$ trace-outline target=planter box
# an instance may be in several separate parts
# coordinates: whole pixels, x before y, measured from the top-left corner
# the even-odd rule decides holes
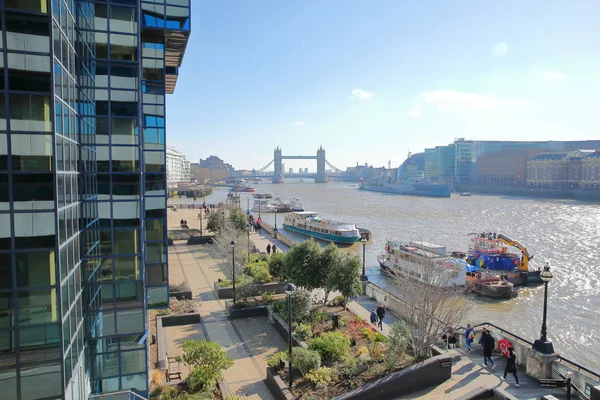
[[[274,369],[270,367],[266,367],[266,383],[268,388],[273,396],[277,400],[294,400],[294,398],[290,392],[286,384],[282,380]]]
[[[213,239],[212,236],[195,236],[193,237],[189,237],[187,240],[187,244],[190,245],[211,244],[213,243]]]
[[[448,356],[436,356],[399,371],[386,376],[376,381],[354,390],[345,393],[332,399],[334,400],[359,400],[403,398],[414,392],[437,386],[451,378],[452,368],[452,358]]]
[[[266,284],[255,284],[250,295],[253,296],[259,296],[263,292],[274,292],[274,294],[284,294],[284,289],[285,283],[268,283]],[[233,298],[233,288],[231,287],[222,288],[217,281],[214,284],[214,289],[219,299],[229,299]]]
[[[189,290],[179,291],[170,291],[169,293],[169,297],[174,297],[178,300],[192,300],[192,294],[191,290],[187,289]]]
[[[283,320],[277,313],[273,312],[272,308],[268,305],[268,315],[269,319],[273,324],[276,330],[282,337],[287,343],[289,334],[288,327],[288,322]],[[294,335],[292,335],[292,340],[293,346],[299,347],[308,348],[307,343],[301,340]]]
[[[165,332],[164,328],[167,327],[185,325],[200,323],[201,317],[199,313],[188,313],[184,314],[181,314],[157,317],[157,336],[158,358],[156,368],[165,371],[168,365],[166,361],[167,345],[165,342]]]
[[[233,301],[226,301],[225,304],[226,310],[228,313],[230,319],[249,318],[247,317],[267,316],[268,312],[267,311],[267,305],[254,306],[243,308],[233,308]]]

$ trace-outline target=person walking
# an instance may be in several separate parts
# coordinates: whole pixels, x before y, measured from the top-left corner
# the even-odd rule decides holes
[[[373,308],[371,313],[370,316],[370,321],[373,325],[377,326],[378,320],[378,316],[376,312],[375,308]]]
[[[376,313],[378,317],[378,325],[380,328],[380,330],[383,330],[382,323],[383,323],[383,319],[385,316],[385,309],[383,305],[384,304],[379,304],[379,305],[376,310]]]
[[[517,374],[516,356],[514,352],[514,348],[512,346],[508,348],[508,352],[509,352],[502,380],[505,380],[508,373],[512,373],[515,379],[515,386],[519,388],[519,380]]]
[[[267,254],[269,257],[271,253],[271,244],[269,243],[266,248]]]
[[[488,366],[487,361],[489,360],[492,366],[492,371],[495,367],[495,362],[493,358],[493,351],[495,347],[495,340],[492,335],[490,331],[486,329],[484,332],[485,336],[482,332],[482,337],[481,341],[483,349],[484,363],[485,368]]]
[[[272,254],[275,254],[277,250],[277,248],[275,244],[272,246]]]
[[[467,349],[468,353],[472,351],[472,344],[475,337],[475,331],[471,324],[467,324],[467,330],[466,328],[464,335]]]

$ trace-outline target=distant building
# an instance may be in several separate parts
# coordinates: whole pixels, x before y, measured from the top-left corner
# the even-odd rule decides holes
[[[544,152],[544,150],[538,149],[505,149],[500,151],[488,153],[477,159],[476,164],[476,183],[480,185],[509,186],[527,186],[527,164],[528,160]]]
[[[302,174],[303,170],[301,167],[298,169],[298,173],[301,174]]]
[[[180,183],[185,183],[190,182],[191,178],[190,171],[190,162],[186,158],[184,154],[171,147],[167,147],[166,152],[166,160],[167,182],[167,186],[175,186]]]
[[[226,168],[215,169],[211,170],[207,168],[201,168],[199,163],[192,163],[190,166],[191,177],[198,182],[203,183],[208,180],[215,181],[217,182],[226,180],[228,176],[228,172]]]
[[[293,169],[291,166],[289,169],[289,173],[290,175],[294,173],[293,170]]]
[[[527,185],[532,188],[541,189],[582,189],[583,161],[589,156],[591,161],[586,166],[586,172],[589,171],[589,175],[591,180],[591,167],[594,163],[592,155],[598,152],[573,150],[568,152],[541,153],[527,162]],[[586,183],[586,188],[590,186],[590,183]]]
[[[199,159],[199,168],[203,169],[207,169],[211,171],[220,170],[224,169],[227,173],[229,175],[233,174],[234,168],[229,164],[224,162],[223,160],[216,156],[212,155],[206,159]]]
[[[440,176],[438,165],[438,152],[437,148],[431,148],[429,149],[425,149],[425,158],[424,171],[425,177],[430,178],[436,178]]]
[[[303,170],[304,174],[308,174],[309,171],[307,167],[303,169],[305,170],[304,171]]]

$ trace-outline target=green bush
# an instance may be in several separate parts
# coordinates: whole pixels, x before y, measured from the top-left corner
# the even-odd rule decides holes
[[[261,291],[260,294],[262,303],[267,303],[271,301],[272,301],[274,295],[274,291]]]
[[[347,355],[344,361],[339,369],[340,375],[345,379],[350,379],[354,378],[360,374],[360,369],[361,365],[358,360],[358,359],[350,355]]]
[[[183,344],[183,350],[184,354],[182,358],[184,363],[188,366],[191,371],[187,379],[188,384],[192,390],[202,387],[211,387],[215,386],[221,370],[230,368],[233,364],[233,360],[227,356],[226,352],[215,342],[209,342],[202,340],[186,340]]]
[[[254,283],[251,277],[245,274],[243,274],[236,279],[236,297],[248,303],[248,299],[251,297],[254,290]]]
[[[312,337],[312,328],[310,324],[299,324],[296,328],[294,332],[294,333],[297,337],[303,341],[305,341]]]
[[[306,379],[312,383],[318,386],[323,386],[328,384],[336,378],[336,372],[332,368],[324,367],[320,367],[320,368],[313,370],[309,372],[305,375]]]
[[[311,300],[310,293],[299,288],[292,297],[292,305],[293,321],[297,322],[301,322],[307,319],[310,312]],[[288,298],[275,302],[272,309],[276,312],[286,321],[288,320]]]
[[[271,275],[275,277],[281,278],[282,267],[283,267],[285,260],[285,253],[279,252],[274,254],[269,258],[268,263],[268,270]]]
[[[254,282],[261,284],[272,282],[272,278],[268,270],[268,264],[265,262],[259,262],[255,262],[249,263],[245,269],[245,273],[253,278]]]
[[[219,282],[219,286],[222,288],[225,288],[233,286],[232,285],[232,280],[225,278],[224,278]]]
[[[272,355],[268,360],[268,366],[274,368],[279,369],[281,361],[286,362],[287,362],[288,358],[288,356],[287,352],[281,351]]]
[[[331,305],[334,306],[344,306],[345,304],[345,297],[342,295],[338,295],[331,301]]]
[[[344,358],[348,353],[350,346],[350,339],[346,336],[337,332],[329,332],[318,338],[314,338],[309,344],[309,349],[319,352],[323,360],[338,361]]]
[[[321,364],[321,358],[318,352],[310,350],[300,347],[294,347],[292,350],[292,367],[297,369],[301,372],[303,376],[307,373],[312,370],[318,369]]]
[[[324,310],[320,308],[318,308],[311,311],[311,317],[313,324],[318,324],[329,319],[329,314]]]

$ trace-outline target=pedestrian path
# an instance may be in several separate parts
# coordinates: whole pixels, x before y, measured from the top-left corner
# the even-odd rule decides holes
[[[506,381],[501,380],[506,360],[503,356],[496,359],[497,367],[493,369],[484,367],[482,350],[478,345],[474,345],[473,351],[469,353],[462,349],[447,350],[447,354],[452,355],[453,359],[452,375],[451,379],[436,387],[412,394],[404,399],[455,399],[480,387],[497,388],[517,399],[538,399],[545,394],[551,394],[560,399],[566,399],[566,392],[561,389],[540,388],[536,380],[526,375],[523,371],[519,373],[520,387],[514,386],[513,376],[509,374]],[[373,299],[362,294],[347,305],[350,310],[368,321],[372,309],[377,307],[378,303]],[[389,336],[390,326],[399,321],[395,315],[388,311],[384,319],[382,334]]]
[[[273,399],[265,383],[267,360],[273,353],[286,349],[286,343],[275,330],[271,324],[266,323],[266,318],[254,318],[235,320],[229,320],[224,310],[224,301],[216,298],[213,291],[213,283],[219,278],[224,277],[218,266],[217,261],[211,258],[205,246],[190,246],[178,242],[169,248],[169,273],[171,283],[186,282],[192,291],[193,298],[200,301],[199,311],[201,315],[201,324],[174,328],[167,331],[167,349],[169,357],[175,357],[182,354],[182,344],[185,339],[200,338],[217,342],[235,362],[231,368],[223,372],[223,381],[229,394],[249,399]]]

